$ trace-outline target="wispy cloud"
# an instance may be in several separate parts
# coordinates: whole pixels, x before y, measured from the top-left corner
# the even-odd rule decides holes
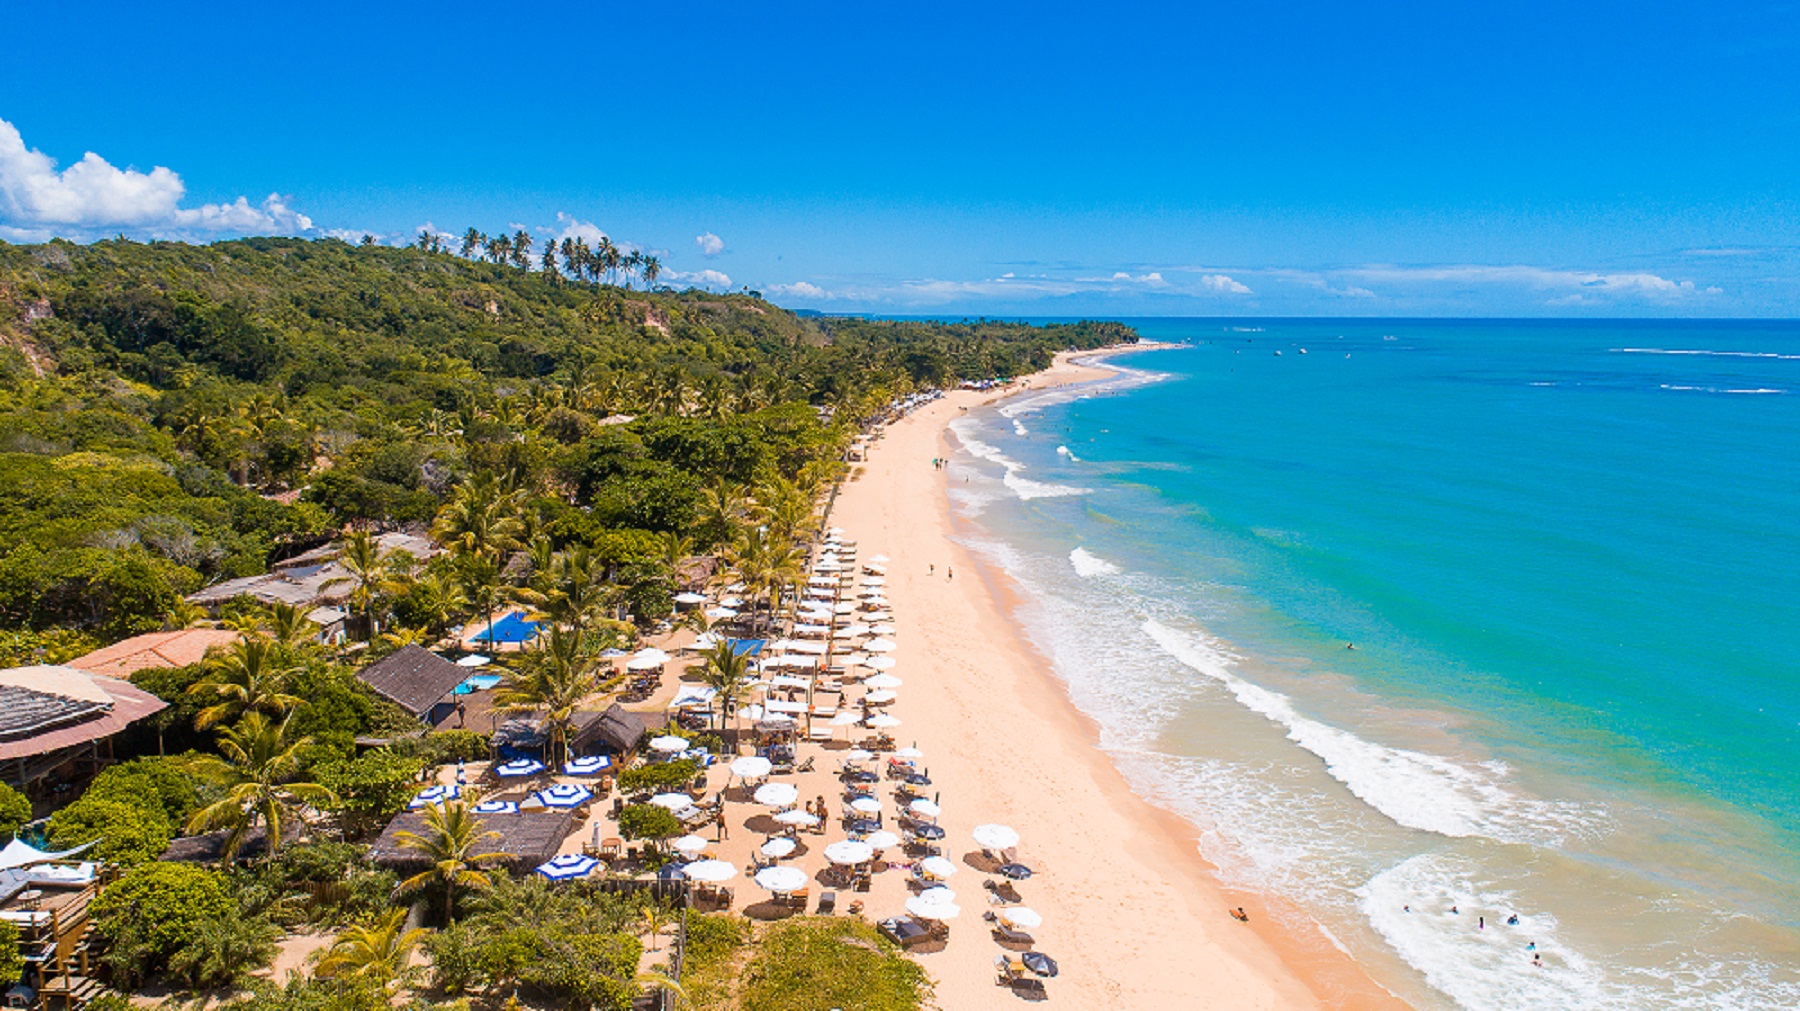
[[[711,289],[725,290],[732,288],[732,279],[722,272],[711,269],[705,269],[693,272],[665,269],[661,275],[664,282],[676,286],[687,285]]]
[[[1335,271],[1340,276],[1355,278],[1378,286],[1382,284],[1406,286],[1431,285],[1498,286],[1528,289],[1552,294],[1555,299],[1566,301],[1571,294],[1580,298],[1615,297],[1672,300],[1721,294],[1721,289],[1715,286],[1702,287],[1689,280],[1678,280],[1647,272],[1608,272],[1515,265],[1408,266],[1378,265]]]
[[[242,195],[233,202],[184,207],[185,185],[174,170],[159,165],[146,172],[129,167],[121,169],[93,151],[60,172],[53,157],[28,147],[16,126],[0,118],[0,221],[7,235],[20,239],[41,240],[56,235],[80,238],[117,230],[139,232],[159,237],[210,236],[233,234],[302,234],[314,231],[312,220],[292,207],[286,197],[273,193],[255,205]]]

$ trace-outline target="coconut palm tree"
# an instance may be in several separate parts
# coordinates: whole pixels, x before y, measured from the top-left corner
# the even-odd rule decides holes
[[[323,978],[357,980],[372,984],[383,993],[390,993],[398,986],[404,986],[417,972],[417,967],[409,965],[410,955],[428,932],[422,928],[404,929],[406,909],[392,909],[370,926],[353,926],[344,931],[323,954],[317,965],[317,975]]]
[[[699,675],[705,685],[715,690],[721,726],[724,718],[735,712],[739,703],[748,693],[745,681],[750,665],[748,656],[737,651],[729,641],[722,640],[701,654],[702,660]]]
[[[640,933],[649,938],[652,951],[656,951],[659,935],[673,923],[673,918],[668,908],[658,903],[649,903],[640,907],[639,914]]]
[[[313,741],[309,736],[290,741],[287,720],[276,722],[257,711],[250,711],[234,726],[220,731],[217,745],[221,755],[201,755],[194,760],[201,771],[216,778],[225,788],[224,798],[192,814],[186,830],[196,833],[228,828],[225,850],[226,859],[233,859],[249,831],[260,822],[267,830],[268,852],[272,857],[282,843],[283,823],[309,806],[317,808],[338,802],[335,793],[322,785],[297,779],[300,769],[299,750]]]
[[[578,707],[597,691],[600,683],[597,666],[586,650],[580,635],[553,625],[537,647],[522,654],[519,661],[520,668],[506,673],[494,696],[495,709],[506,712],[543,712],[549,736],[549,757],[555,765],[564,761],[568,728]]]
[[[434,883],[442,884],[445,891],[445,924],[453,921],[455,890],[459,888],[487,888],[492,881],[479,865],[502,858],[505,854],[483,850],[490,841],[500,838],[499,833],[483,830],[481,822],[462,801],[450,801],[440,806],[427,807],[425,811],[425,832],[421,834],[405,831],[395,834],[399,846],[422,853],[430,862],[430,868],[403,881],[398,888],[402,892],[413,891]]]
[[[390,573],[388,553],[383,552],[376,537],[368,530],[355,530],[345,537],[337,562],[349,575],[335,578],[326,582],[327,587],[349,583],[353,584],[349,597],[352,613],[357,617],[360,628],[366,626],[367,633],[363,638],[372,637],[376,630],[373,611],[378,596],[386,589]]]
[[[662,271],[662,265],[658,257],[650,255],[643,259],[642,270],[647,288],[654,289],[656,282]]]
[[[207,659],[208,675],[187,689],[191,694],[204,695],[211,693],[221,697],[221,701],[200,711],[196,717],[196,728],[203,730],[251,712],[278,716],[304,704],[305,700],[289,693],[291,682],[300,669],[280,642],[258,635],[249,635],[235,641],[224,651]]]
[[[461,255],[465,258],[471,258],[475,251],[483,247],[486,241],[485,235],[475,228],[471,226],[463,235],[461,245]]]

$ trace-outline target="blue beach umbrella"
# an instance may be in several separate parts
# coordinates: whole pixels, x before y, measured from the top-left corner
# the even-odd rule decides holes
[[[445,786],[441,785],[425,789],[415,796],[408,804],[408,810],[418,810],[428,806],[440,806],[449,800],[461,797],[461,788],[455,785]]]
[[[569,775],[587,776],[598,775],[612,767],[612,760],[606,756],[587,756],[570,760],[564,769]]]
[[[542,762],[531,759],[519,759],[503,764],[495,768],[496,775],[505,778],[516,778],[533,776],[544,771],[546,767]]]
[[[536,796],[545,807],[554,808],[576,808],[591,801],[594,795],[592,791],[582,786],[570,784],[560,784],[538,792]]]
[[[479,814],[510,814],[519,812],[519,806],[517,802],[501,800],[489,800],[478,803],[472,810]]]
[[[588,876],[600,862],[594,858],[576,854],[565,854],[558,856],[536,868],[536,873],[553,882],[576,879]]]

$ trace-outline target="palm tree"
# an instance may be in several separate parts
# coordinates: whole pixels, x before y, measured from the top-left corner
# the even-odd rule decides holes
[[[721,640],[703,653],[699,674],[703,683],[715,690],[721,719],[734,713],[738,704],[748,691],[744,682],[749,670],[749,657],[738,652],[729,641]]]
[[[533,240],[530,234],[521,229],[516,231],[511,241],[511,258],[513,266],[521,270],[529,269],[531,248]]]
[[[502,555],[517,546],[517,538],[523,528],[518,516],[519,493],[506,491],[491,476],[483,475],[458,487],[452,499],[439,513],[433,525],[433,534],[441,542],[448,544],[473,601],[483,607],[491,628],[492,611],[497,604]]]
[[[313,740],[309,737],[289,741],[287,721],[275,722],[256,711],[250,711],[234,726],[222,730],[217,743],[221,756],[204,755],[194,759],[200,770],[217,778],[226,787],[224,798],[194,813],[186,825],[190,834],[228,828],[225,850],[226,859],[233,859],[249,831],[260,821],[266,829],[270,856],[281,846],[284,819],[296,816],[308,806],[317,808],[338,802],[335,793],[320,784],[295,780],[301,765],[298,751]]]
[[[367,530],[355,530],[345,537],[337,563],[350,575],[326,581],[327,587],[345,583],[354,583],[349,599],[352,611],[358,619],[359,627],[366,624],[368,638],[376,631],[373,610],[377,594],[382,591],[389,573],[388,559],[375,536]]]
[[[461,255],[465,258],[470,258],[476,250],[482,248],[486,241],[485,235],[475,228],[471,226],[463,236],[461,246]]]
[[[549,735],[549,758],[557,765],[566,760],[565,747],[568,728],[578,707],[597,691],[600,683],[597,667],[587,652],[579,634],[553,625],[538,647],[528,651],[520,658],[522,669],[506,673],[494,696],[495,709],[507,712],[543,711]]]
[[[395,834],[400,846],[420,852],[430,861],[431,867],[402,882],[398,889],[404,893],[435,883],[441,883],[445,890],[445,924],[453,921],[455,890],[460,887],[486,888],[492,881],[477,865],[505,857],[503,853],[491,852],[482,849],[491,840],[500,838],[499,832],[483,831],[481,822],[462,801],[450,801],[440,806],[428,807],[425,812],[425,831],[423,835],[405,831]]]
[[[540,261],[540,269],[543,274],[553,279],[558,278],[557,259],[557,245],[555,239],[546,239]]]
[[[404,985],[416,972],[416,967],[409,966],[410,955],[427,933],[423,928],[405,929],[406,909],[392,909],[371,926],[351,926],[339,936],[318,961],[317,976],[330,979],[351,979],[371,983],[383,993],[391,992],[397,985]]]
[[[748,513],[748,500],[742,486],[720,480],[705,490],[701,502],[698,529],[704,532],[707,547],[734,544],[738,539],[741,525]]]
[[[207,610],[184,598],[178,598],[164,614],[164,628],[171,631],[201,626],[208,618]]]
[[[639,921],[641,932],[649,938],[652,952],[658,950],[656,946],[659,934],[672,924],[672,916],[667,908],[658,903],[650,903],[639,908],[640,917]]]
[[[647,289],[653,289],[662,271],[662,267],[659,258],[650,254],[643,259],[642,270]]]
[[[209,675],[188,688],[190,694],[203,695],[210,692],[222,697],[221,701],[200,711],[196,717],[196,728],[202,730],[249,713],[279,716],[298,706],[305,704],[305,700],[288,693],[292,679],[300,670],[281,643],[261,636],[249,635],[234,641],[227,650],[208,659]]]
[[[307,616],[307,611],[299,606],[278,601],[267,605],[267,629],[276,642],[292,651],[310,637],[317,626]]]

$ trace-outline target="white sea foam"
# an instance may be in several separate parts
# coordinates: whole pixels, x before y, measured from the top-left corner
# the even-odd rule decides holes
[[[1077,575],[1086,578],[1118,574],[1121,570],[1115,565],[1089,552],[1085,548],[1077,547],[1070,552],[1069,559]]]
[[[1453,837],[1483,836],[1504,841],[1552,844],[1592,822],[1596,814],[1575,805],[1531,800],[1505,785],[1509,769],[1499,761],[1470,766],[1421,752],[1384,746],[1297,713],[1289,697],[1263,688],[1233,674],[1234,660],[1215,642],[1181,633],[1153,619],[1143,623],[1143,631],[1167,653],[1190,668],[1225,685],[1239,703],[1286,729],[1288,738],[1325,761],[1328,772],[1361,800],[1401,825]]]
[[[1015,435],[1022,437],[1029,434],[1027,429],[1022,423],[1013,418],[1012,424]]]
[[[1080,462],[1080,459],[1065,445],[1059,445],[1057,448],[1057,453],[1062,456],[1073,462]]]
[[[1000,465],[1004,470],[1002,481],[1019,499],[1028,501],[1043,498],[1062,497],[1088,494],[1092,489],[1041,482],[1022,476],[1021,472],[1027,469],[1025,465],[1005,455],[1002,451],[973,435],[977,425],[970,419],[959,418],[951,422],[949,427],[966,450],[978,458]]]
[[[1630,347],[1608,349],[1614,353],[1627,353],[1658,355],[1720,357],[1785,360],[1800,360],[1800,355],[1771,352],[1729,351],[1722,350],[1641,348]]]
[[[1785,389],[1765,388],[1723,389],[1715,387],[1664,383],[1659,385],[1661,389],[1675,391],[1698,392],[1739,395],[1770,395],[1787,393]]]

